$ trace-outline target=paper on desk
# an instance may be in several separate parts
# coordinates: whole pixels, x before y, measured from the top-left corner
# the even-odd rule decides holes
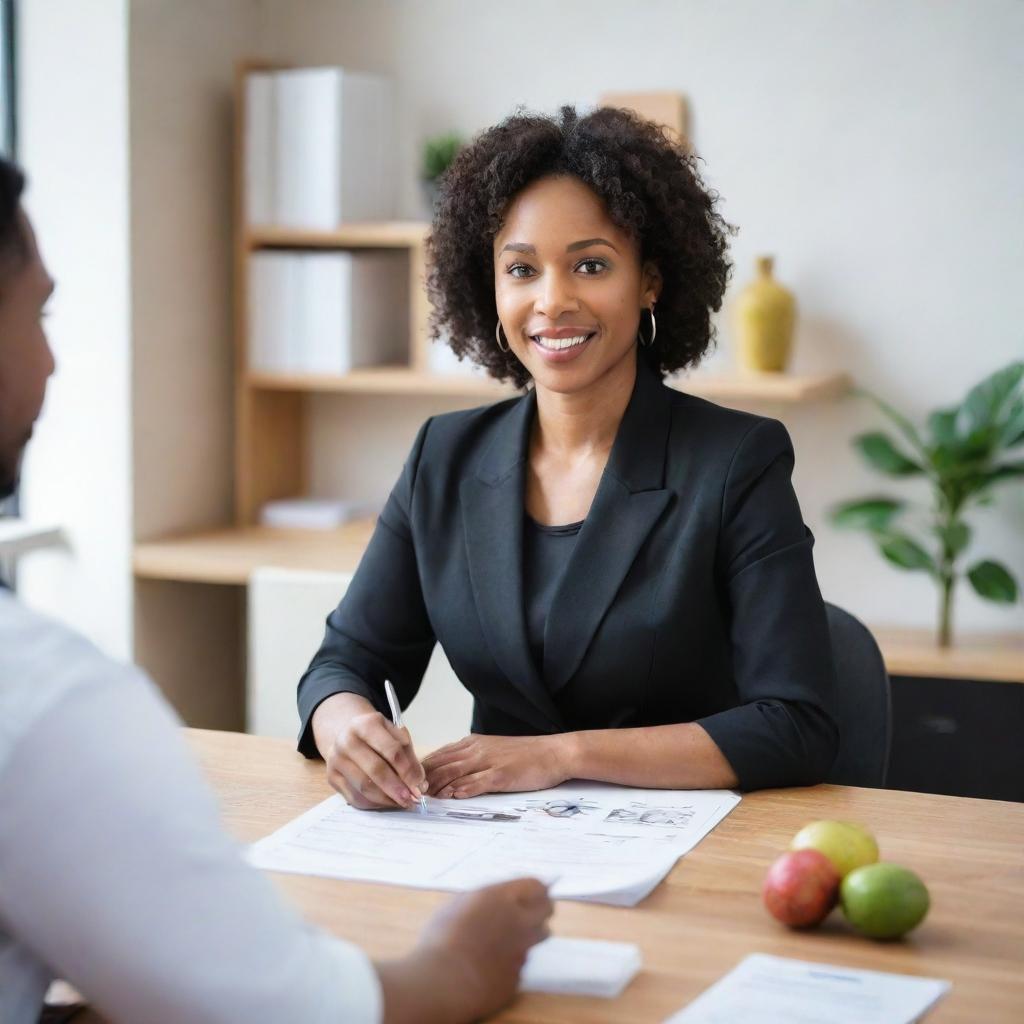
[[[523,991],[584,995],[612,998],[618,997],[640,969],[642,961],[640,950],[635,944],[594,940],[551,937],[531,948],[521,975],[519,989]]]
[[[728,790],[696,791],[641,790],[590,782],[571,782],[550,790],[517,794],[492,794],[477,800],[428,800],[428,814],[412,811],[372,812],[355,810],[334,795],[248,849],[249,861],[261,869],[462,892],[515,877],[554,878],[552,897],[634,906],[664,878],[677,859],[694,847],[741,799]]]
[[[753,953],[689,1005],[668,1019],[664,1024],[733,1024],[738,1021],[760,1024],[888,1024],[908,1024],[921,1018],[950,988],[950,983],[942,980],[854,969]]]

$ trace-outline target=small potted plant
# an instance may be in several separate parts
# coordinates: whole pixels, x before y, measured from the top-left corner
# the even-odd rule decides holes
[[[423,144],[421,172],[421,179],[430,208],[432,212],[438,199],[440,179],[450,166],[463,145],[461,137],[455,133],[447,133],[429,137]]]
[[[952,606],[955,587],[962,574],[960,561],[973,536],[964,516],[974,507],[991,504],[995,487],[1024,480],[1024,460],[1010,458],[1011,450],[1024,444],[1024,362],[1015,362],[980,382],[958,406],[933,411],[922,430],[877,397],[865,393],[889,419],[900,436],[898,442],[885,432],[877,431],[860,435],[852,442],[870,466],[893,478],[925,477],[932,490],[932,507],[922,516],[904,501],[884,494],[843,502],[830,515],[834,525],[865,530],[891,565],[907,570],[927,572],[937,583],[940,593],[938,644],[944,648],[952,643]],[[1008,568],[1000,562],[986,559],[974,562],[964,573],[975,591],[986,600],[1012,605],[1018,598],[1018,584]],[[918,538],[913,537],[903,524],[908,520],[919,524]]]

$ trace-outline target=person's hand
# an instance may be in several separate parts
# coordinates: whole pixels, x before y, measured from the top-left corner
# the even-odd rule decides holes
[[[428,922],[413,953],[403,961],[376,965],[384,993],[384,1016],[387,1024],[444,1022],[458,1024],[489,1017],[512,999],[517,990],[520,973],[529,948],[549,935],[547,923],[554,908],[544,885],[535,879],[522,879],[463,894],[441,907]]]
[[[425,786],[425,773],[415,754],[408,729],[398,728],[363,698],[353,694],[336,694],[321,704],[316,711],[313,724],[317,745],[324,757],[328,782],[350,805],[362,809],[390,809],[415,807]]]
[[[517,792],[552,788],[572,777],[567,758],[566,735],[523,737],[509,737],[472,734],[459,741],[441,748],[429,755],[423,762],[427,781],[427,792],[436,797],[467,798],[490,792]]]

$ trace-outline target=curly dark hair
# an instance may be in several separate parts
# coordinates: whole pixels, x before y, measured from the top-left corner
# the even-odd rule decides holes
[[[638,242],[641,264],[651,260],[661,272],[662,288],[657,307],[657,333],[654,345],[639,350],[662,375],[696,364],[715,340],[710,312],[719,310],[732,266],[727,257],[727,240],[732,229],[715,210],[719,195],[705,186],[697,169],[697,158],[666,135],[662,128],[625,109],[600,108],[582,117],[568,104],[555,117],[519,111],[477,136],[456,158],[443,178],[431,233],[427,241],[428,267],[427,288],[433,307],[430,325],[434,339],[447,334],[452,351],[483,366],[491,376],[525,387],[531,376],[512,352],[502,352],[495,343],[497,316],[494,285],[493,242],[512,199],[529,184],[548,175],[568,175],[579,179],[601,197],[612,220]]]

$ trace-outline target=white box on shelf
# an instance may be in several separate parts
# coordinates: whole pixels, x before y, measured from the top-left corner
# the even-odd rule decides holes
[[[380,76],[333,67],[279,71],[275,76],[276,161],[276,221],[282,227],[329,231],[344,222],[391,219],[394,215],[393,156],[390,145],[393,118],[390,80]]]
[[[298,337],[302,325],[295,318],[301,304],[297,300],[299,279],[297,255],[291,252],[261,251],[251,256],[249,294],[248,367],[251,371],[261,373],[287,373],[296,371],[299,361],[297,357]]]
[[[244,190],[246,223],[250,226],[265,226],[273,224],[276,218],[275,178],[276,142],[275,121],[276,117],[275,76],[268,72],[252,72],[245,77],[246,113],[244,139],[244,159],[245,181]]]
[[[260,251],[253,256],[250,290],[249,369],[263,373],[340,375],[361,367],[401,363],[407,347],[408,267],[406,255],[398,250],[345,252]]]
[[[301,321],[299,339],[301,372],[317,374],[340,374],[350,369],[346,355],[349,344],[347,327],[351,302],[350,289],[352,254],[347,252],[307,252],[297,255],[300,265],[299,307],[295,314]]]

